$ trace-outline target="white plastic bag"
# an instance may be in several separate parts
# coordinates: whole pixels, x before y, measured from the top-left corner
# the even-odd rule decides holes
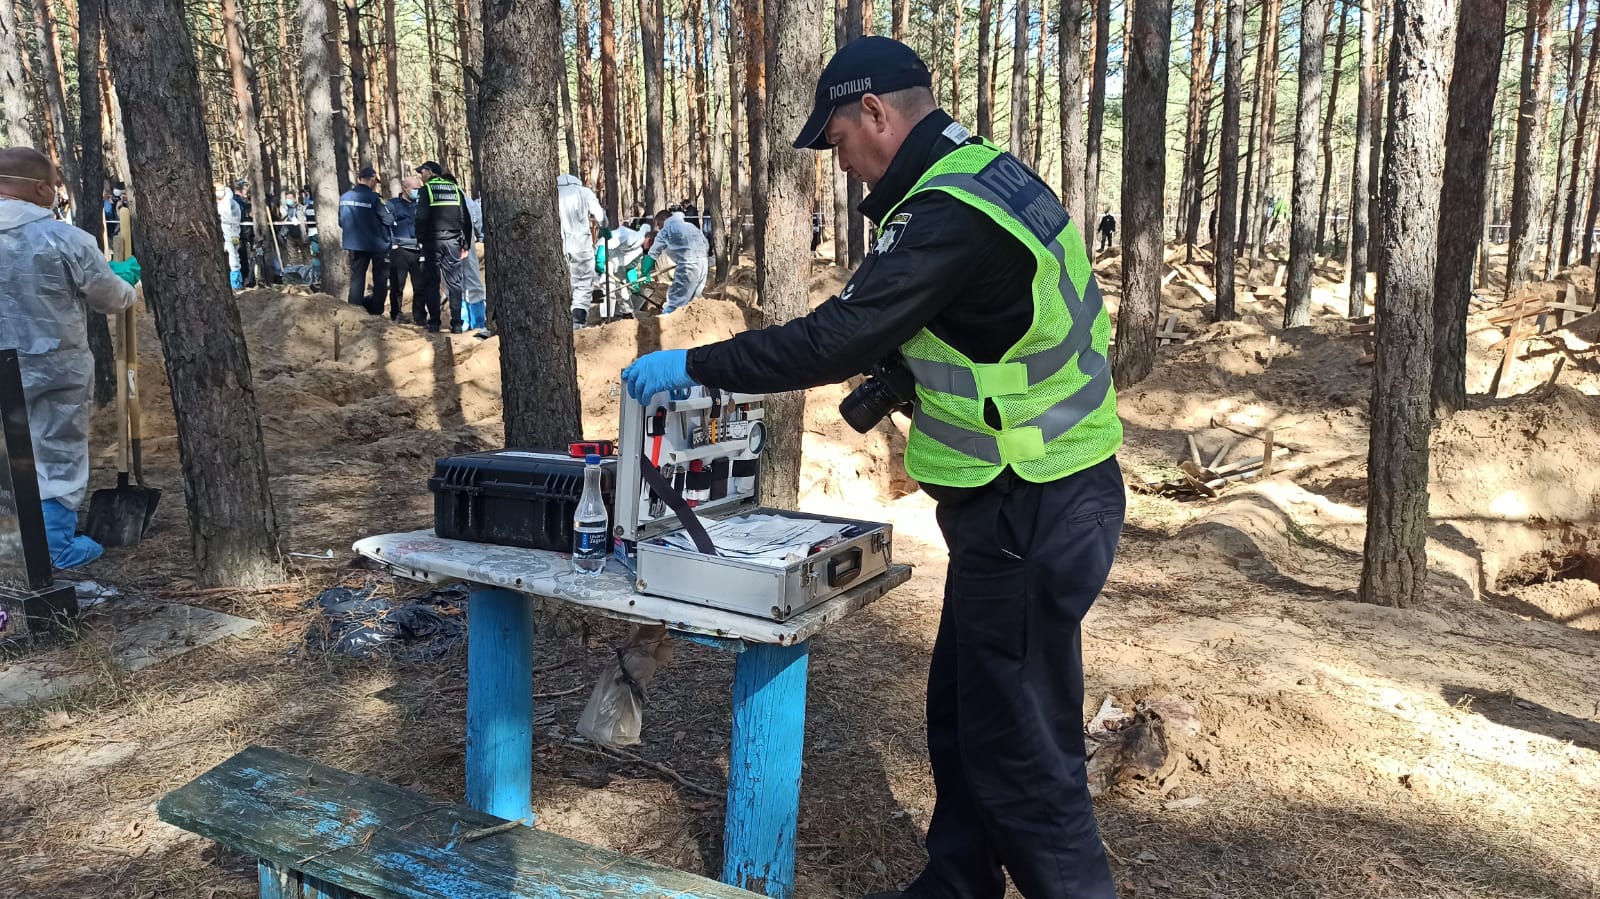
[[[636,745],[641,741],[642,719],[646,690],[656,671],[670,664],[673,650],[672,639],[663,625],[636,626],[627,643],[617,653],[616,661],[603,671],[577,724],[577,731],[590,741],[607,746],[622,747]]]

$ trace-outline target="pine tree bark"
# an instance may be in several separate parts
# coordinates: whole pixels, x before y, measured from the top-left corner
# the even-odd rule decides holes
[[[768,200],[764,218],[756,225],[766,233],[758,245],[756,272],[763,322],[771,327],[808,314],[811,258],[807,242],[795,237],[809,232],[815,172],[813,151],[792,149],[793,136],[800,131],[811,108],[821,52],[819,22],[823,15],[821,0],[768,0],[770,39],[773,51],[766,81],[768,96],[765,122],[768,146]],[[794,509],[798,502],[805,401],[804,391],[768,397],[769,445],[762,457],[763,504]]]
[[[461,180],[471,195],[482,195],[481,163],[481,147],[483,139],[483,120],[479,105],[479,87],[483,47],[480,27],[483,17],[481,0],[456,0],[457,48],[458,67],[465,101],[464,105],[467,161],[470,178]]]
[[[335,51],[338,44],[326,39],[334,24],[326,0],[299,0],[302,23],[302,91],[305,102],[307,165],[306,180],[312,190],[318,212],[317,223],[323,291],[335,298],[344,297],[348,291],[350,272],[347,258],[342,248],[342,234],[337,213],[341,188],[338,174],[341,170],[337,156],[340,129],[335,107],[338,84],[335,74],[339,64]]]
[[[1085,151],[1084,193],[1087,215],[1083,221],[1087,224],[1095,221],[1095,210],[1100,208],[1100,186],[1102,145],[1106,99],[1106,84],[1109,56],[1110,0],[1095,0],[1094,42]]]
[[[1256,220],[1252,226],[1249,256],[1252,271],[1259,263],[1269,239],[1268,217],[1275,200],[1271,195],[1276,137],[1279,48],[1281,25],[1282,0],[1267,0],[1263,23],[1263,39],[1261,47],[1261,95],[1262,113],[1257,172],[1256,194],[1257,212],[1246,208],[1245,213]]]
[[[620,125],[618,118],[618,105],[616,31],[614,0],[599,0],[601,103],[600,144],[604,186],[602,200],[610,222],[621,221],[618,132]]]
[[[26,91],[26,82],[23,71],[23,55],[25,51],[14,4],[8,0],[0,0],[0,105],[5,116],[7,145],[12,146],[33,146],[39,143],[29,123],[33,121]]]
[[[180,0],[146,0],[140,3],[111,3],[107,7],[110,55],[127,120],[131,173],[134,183],[151,186],[140,193],[135,239],[143,269],[144,296],[154,314],[170,384],[197,583],[206,586],[270,584],[284,580],[276,519],[249,360],[238,311],[229,290],[220,224],[210,199],[210,160],[194,51]]]
[[[1265,12],[1268,4],[1263,0],[1262,13],[1257,32],[1256,63],[1251,79],[1251,110],[1244,156],[1244,171],[1241,183],[1241,197],[1238,212],[1236,251],[1242,258],[1254,232],[1253,195],[1259,135],[1263,110],[1262,98],[1263,94],[1262,84],[1265,72],[1261,50],[1265,47],[1268,22]]]
[[[1486,199],[1493,118],[1499,75],[1496,66],[1456,66],[1448,88],[1448,115],[1439,216],[1436,271],[1432,300],[1434,338],[1431,386],[1432,408],[1442,418],[1466,407],[1467,320]],[[1504,43],[1507,0],[1461,0],[1453,53],[1457,60],[1499,60]]]
[[[1060,144],[1062,164],[1061,201],[1087,244],[1092,213],[1085,193],[1086,147],[1084,142],[1083,25],[1085,13],[1084,0],[1061,0],[1058,53],[1060,72],[1059,90],[1060,122]]]
[[[847,213],[845,225],[848,244],[848,264],[852,269],[860,266],[866,256],[866,222],[858,210],[865,197],[864,184],[856,179],[847,179]],[[870,18],[870,4],[860,0],[847,0],[847,39],[853,40],[866,34]],[[987,107],[992,108],[992,69],[990,75],[991,90]],[[991,0],[980,0],[986,4]],[[980,129],[980,133],[990,134]]]
[[[1227,42],[1224,69],[1224,90],[1218,166],[1217,235],[1214,256],[1213,280],[1216,296],[1215,320],[1222,321],[1237,318],[1235,289],[1235,231],[1237,211],[1239,137],[1241,112],[1242,62],[1244,52],[1245,0],[1227,0]]]
[[[436,4],[436,0],[422,0],[422,5],[428,53],[430,84],[430,110],[435,139],[434,157],[436,161],[453,170],[455,167],[451,159],[450,143],[447,134],[448,125],[445,110],[441,63],[443,51]]]
[[[356,0],[343,0],[343,7],[349,64],[353,119],[356,136],[356,153],[354,164],[359,167],[371,164],[374,160],[372,152],[371,125],[368,116],[368,75],[365,61],[366,57],[361,29],[360,6]]]
[[[1194,0],[1192,25],[1190,35],[1188,91],[1183,148],[1184,152],[1176,220],[1175,240],[1183,240],[1186,235],[1188,211],[1194,189],[1194,171],[1198,149],[1196,145],[1201,117],[1204,109],[1201,92],[1209,90],[1209,72],[1203,84],[1200,61],[1204,54],[1205,28],[1204,21],[1206,0]],[[1203,163],[1200,170],[1203,178]]]
[[[1582,58],[1582,39],[1587,7],[1586,0],[1576,0],[1574,18],[1568,41],[1568,56],[1564,84],[1565,101],[1556,144],[1557,152],[1554,172],[1555,178],[1548,206],[1550,213],[1547,220],[1544,242],[1546,249],[1544,276],[1546,280],[1553,278],[1563,263],[1558,251],[1559,245],[1555,230],[1561,218],[1557,211],[1563,195],[1563,180],[1567,166],[1567,139],[1573,119],[1576,114],[1580,91],[1576,85]],[[1579,152],[1574,145],[1573,153],[1578,156]]]
[[[1317,146],[1326,38],[1327,0],[1303,0],[1302,6],[1296,127],[1294,154],[1290,257],[1285,301],[1284,328],[1307,327],[1311,322],[1310,293],[1316,253],[1316,227],[1321,215],[1317,204]]]
[[[1037,31],[1036,66],[1033,90],[1033,109],[1029,120],[1031,124],[1030,135],[1029,164],[1038,172],[1044,171],[1046,167],[1043,151],[1043,138],[1045,130],[1044,101],[1047,61],[1047,47],[1049,0],[1038,0],[1040,26]]]
[[[1594,251],[1597,226],[1597,217],[1600,217],[1600,141],[1595,141],[1594,162],[1590,177],[1590,193],[1583,233],[1582,264],[1593,267],[1595,263]]]
[[[752,235],[756,257],[760,259],[763,252],[764,225],[767,213],[769,168],[768,161],[770,151],[765,124],[766,120],[767,38],[765,14],[762,0],[740,0],[742,21],[745,73],[746,128],[749,157],[749,193],[753,224]]]
[[[278,270],[276,244],[271,238],[269,222],[276,218],[267,199],[266,153],[264,137],[256,104],[257,90],[256,73],[248,42],[248,33],[243,9],[236,0],[221,0],[222,22],[236,108],[244,147],[251,202],[264,225],[257,232],[257,245],[263,253],[263,263],[259,268],[261,281],[266,284],[276,284]]]
[[[1582,195],[1581,190],[1584,163],[1589,155],[1587,149],[1600,143],[1590,131],[1592,110],[1594,106],[1596,90],[1600,90],[1600,33],[1600,11],[1597,11],[1595,24],[1591,28],[1590,43],[1582,96],[1577,112],[1574,149],[1570,160],[1569,188],[1566,194],[1559,251],[1563,266],[1571,264],[1576,241],[1575,228]]]
[[[77,195],[81,190],[81,176],[78,170],[76,151],[76,129],[73,118],[67,114],[64,71],[54,22],[50,14],[49,0],[23,0],[30,3],[35,15],[35,28],[41,67],[40,80],[53,127],[54,142],[52,148],[76,207],[86,205],[87,199]]]
[[[562,255],[556,193],[559,166],[556,138],[549,126],[558,116],[555,85],[565,80],[559,0],[538,0],[524,3],[491,2],[485,5],[483,23],[484,46],[479,105],[484,120],[495,124],[483,134],[482,156],[485,227],[497,237],[486,245],[489,295],[496,298],[507,446],[530,447],[560,445],[582,431],[576,367],[568,309],[570,294]]]
[[[99,74],[99,57],[102,45],[103,0],[79,0],[79,37],[76,49],[76,63],[79,74],[79,132],[82,142],[81,172],[82,182],[80,192],[86,201],[75,209],[75,221],[78,227],[88,232],[103,250],[106,243],[101,200],[107,178],[102,141],[102,103]],[[117,380],[113,347],[106,315],[90,310],[87,319],[88,341],[94,360],[94,402],[103,407],[115,399]],[[0,0],[0,5],[6,5],[8,0]]]
[[[1029,160],[1028,50],[1030,45],[1028,27],[1029,17],[1029,0],[1016,0],[1015,9],[1010,98],[1009,150],[1024,160]]]
[[[834,257],[835,265],[845,267],[849,261],[848,222],[854,213],[849,204],[849,180],[839,165],[837,151],[831,151],[828,156],[832,174]],[[834,0],[834,48],[837,53],[849,41],[847,21],[849,7],[848,0]]]
[[[406,174],[402,149],[400,99],[395,0],[384,0],[383,17],[383,51],[386,77],[383,108],[386,123],[385,136],[385,159],[387,169],[387,185],[390,195],[398,195],[401,190],[401,179]]]
[[[1359,46],[1355,124],[1355,143],[1350,182],[1351,191],[1347,273],[1349,278],[1348,295],[1348,314],[1351,319],[1365,316],[1369,244],[1368,224],[1371,145],[1374,97],[1374,58],[1377,11],[1376,0],[1360,0]]]
[[[1322,173],[1321,190],[1318,205],[1319,213],[1315,245],[1317,253],[1326,253],[1327,226],[1334,209],[1330,204],[1334,175],[1334,162],[1333,137],[1342,77],[1342,63],[1345,52],[1349,6],[1347,0],[1339,0],[1339,17],[1333,57],[1333,69],[1321,134]]]
[[[665,152],[663,133],[664,74],[663,43],[663,6],[661,0],[640,0],[639,10],[641,43],[644,76],[646,163],[644,190],[645,204],[651,215],[666,207]]]
[[[1383,229],[1385,224],[1381,216],[1380,204],[1386,118],[1392,111],[1392,97],[1389,91],[1387,56],[1390,39],[1389,17],[1390,5],[1379,4],[1374,49],[1373,94],[1369,109],[1369,121],[1370,141],[1367,185],[1368,207],[1366,218],[1368,227],[1367,254],[1367,268],[1381,279],[1384,264],[1383,253]]]
[[[1392,28],[1392,115],[1386,138],[1382,198],[1385,221],[1383,313],[1378,319],[1368,467],[1367,531],[1359,597],[1362,601],[1396,607],[1417,607],[1426,593],[1430,409],[1429,399],[1433,328],[1432,306],[1447,114],[1446,83],[1453,51],[1454,3],[1450,0],[1396,0]]]
[[[1187,178],[1190,184],[1190,191],[1187,205],[1180,205],[1180,215],[1184,217],[1182,238],[1186,244],[1186,263],[1192,263],[1195,246],[1201,242],[1199,238],[1205,199],[1205,182],[1210,144],[1210,122],[1213,99],[1212,95],[1217,53],[1217,41],[1212,33],[1210,53],[1204,53],[1204,37],[1192,44],[1191,53],[1203,53],[1206,60],[1205,67],[1196,84],[1193,68],[1191,72],[1191,102],[1194,128],[1186,150]],[[1197,15],[1196,28],[1202,27],[1198,8],[1204,5],[1202,0],[1197,0]],[[1225,0],[1212,0],[1219,4]],[[1197,65],[1198,55],[1192,65]]]
[[[963,20],[965,5],[963,1],[954,4],[954,19],[951,55],[949,114],[958,121],[960,120],[961,79],[960,61],[963,44]]]
[[[580,149],[580,175],[586,185],[599,184],[599,168],[596,158],[596,150],[600,146],[594,112],[592,48],[590,37],[590,11],[589,0],[575,0],[575,15],[577,59],[577,87],[581,134]],[[611,219],[614,226],[617,220]]]
[[[1171,19],[1171,0],[1136,0],[1129,37],[1129,62],[1125,77],[1122,193],[1123,297],[1116,320],[1116,343],[1112,361],[1114,382],[1126,387],[1139,382],[1152,370],[1155,358],[1163,260],[1165,160],[1165,114],[1167,101]]]
[[[708,126],[711,134],[708,164],[709,183],[707,187],[705,211],[713,224],[713,241],[720,239],[728,228],[726,213],[728,206],[725,201],[727,149],[725,143],[728,124],[727,112],[732,102],[724,96],[725,82],[718,76],[714,63],[721,41],[721,20],[717,2],[708,4],[708,30],[705,54],[705,79],[711,95]],[[712,249],[716,254],[715,269],[717,283],[727,281],[733,261],[713,243]]]
[[[991,35],[994,25],[994,0],[980,0],[978,9],[979,21],[977,72],[976,124],[977,132],[984,137],[993,139],[993,95],[994,91],[992,74],[995,54]],[[853,0],[852,7],[860,1]]]
[[[730,266],[738,263],[743,240],[742,231],[743,210],[749,207],[746,191],[748,180],[743,168],[747,159],[742,149],[738,110],[743,106],[743,71],[738,11],[732,2],[722,5],[726,12],[725,29],[727,60],[726,68],[728,81],[726,133],[728,138],[729,202],[724,220],[721,224],[722,249],[718,258],[725,259]]]
[[[1529,0],[1524,40],[1514,175],[1510,243],[1505,291],[1506,298],[1515,297],[1528,279],[1537,240],[1539,214],[1542,207],[1541,180],[1547,108],[1549,104],[1549,72],[1552,55],[1552,36],[1557,10],[1552,0]]]

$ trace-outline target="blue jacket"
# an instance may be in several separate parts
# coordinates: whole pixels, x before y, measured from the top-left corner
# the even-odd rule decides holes
[[[411,249],[418,249],[420,245],[416,233],[416,203],[408,196],[402,195],[388,201],[388,207],[394,223],[392,241],[394,245]]]
[[[359,183],[340,197],[339,210],[339,221],[342,232],[342,248],[348,251],[361,252],[387,253],[391,246],[394,226],[394,222],[388,206],[379,194],[365,185]]]

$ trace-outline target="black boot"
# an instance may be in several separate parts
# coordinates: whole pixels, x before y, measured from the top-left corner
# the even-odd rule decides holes
[[[587,319],[587,309],[572,309],[573,329],[575,331],[581,329],[585,326]]]

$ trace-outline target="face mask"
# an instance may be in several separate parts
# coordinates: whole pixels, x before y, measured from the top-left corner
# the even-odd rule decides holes
[[[420,195],[420,189],[413,189],[409,191],[409,195],[412,200],[417,200]]]

